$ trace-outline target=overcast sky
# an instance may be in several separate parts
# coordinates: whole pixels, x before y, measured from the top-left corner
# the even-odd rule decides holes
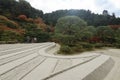
[[[114,12],[117,16],[120,16],[120,0],[25,0],[27,1],[34,7],[41,10],[45,13],[48,13],[56,10],[63,9],[84,9],[88,10],[88,9],[95,13],[97,13],[101,14],[103,10],[108,10],[110,14]]]

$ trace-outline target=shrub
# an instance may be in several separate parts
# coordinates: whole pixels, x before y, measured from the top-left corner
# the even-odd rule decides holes
[[[101,48],[105,46],[101,43],[97,43],[95,44],[94,45],[95,48]]]
[[[0,15],[0,20],[4,20],[7,21],[9,19],[7,17]]]
[[[84,42],[85,43],[80,43],[80,45],[84,48],[88,50],[92,50],[94,48],[93,44],[88,43]]]
[[[71,54],[72,52],[72,48],[66,45],[62,45],[64,46],[61,46],[59,53],[62,54]]]
[[[120,43],[120,38],[116,38],[116,41],[119,45]]]
[[[25,15],[19,15],[18,18],[22,20],[27,20],[27,16]]]
[[[104,44],[104,47],[114,47],[114,45],[112,44]]]
[[[18,27],[10,22],[5,22],[6,25],[11,28],[16,29]]]
[[[10,42],[8,43],[18,42],[22,42],[23,40],[22,36],[16,33],[17,32],[8,31],[4,31],[1,36],[1,41]]]
[[[8,21],[0,20],[0,24],[1,23],[5,25],[10,28],[16,29],[17,27],[17,26],[13,24],[13,23]]]
[[[52,37],[55,41],[65,45],[71,46],[75,44],[75,37],[70,35],[57,34],[53,35]]]
[[[38,38],[38,42],[45,42],[50,40],[50,34],[49,34],[45,32],[42,32],[42,31],[34,34],[38,35],[36,37]]]
[[[120,44],[116,44],[114,45],[116,48],[120,48]]]
[[[74,52],[82,52],[86,50],[80,45],[76,45],[78,46],[75,46],[72,48]]]

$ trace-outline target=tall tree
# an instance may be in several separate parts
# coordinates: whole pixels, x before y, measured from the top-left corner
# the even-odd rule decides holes
[[[57,33],[60,33],[68,35],[74,35],[78,32],[86,27],[87,23],[78,17],[76,16],[66,16],[64,17],[63,17],[59,19],[58,20],[56,25],[55,30]]]
[[[78,33],[83,30],[87,25],[87,23],[83,20],[76,16],[67,16],[59,18],[55,27],[55,32],[57,35],[58,42],[59,41],[63,43],[63,44],[72,45],[76,42],[77,42],[77,41],[79,37],[75,37],[80,34]]]

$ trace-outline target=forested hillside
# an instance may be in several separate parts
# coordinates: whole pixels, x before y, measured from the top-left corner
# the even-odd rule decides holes
[[[108,13],[108,15],[98,14],[93,13],[89,10],[58,10],[51,13],[47,13],[43,15],[45,16],[43,16],[46,23],[51,25],[55,25],[57,21],[60,17],[67,16],[77,16],[86,21],[88,25],[97,26],[95,27],[100,26],[105,26],[109,25],[120,24],[120,18],[117,18],[114,13],[111,15]]]
[[[53,41],[61,44],[64,47],[61,47],[62,52],[64,52],[66,51],[67,53],[72,50],[75,51],[83,51],[84,47],[86,49],[106,46],[113,47],[120,47],[120,18],[115,16],[114,12],[111,16],[107,10],[103,10],[107,13],[103,14],[96,14],[92,12],[89,10],[82,10],[84,9],[78,10],[73,9],[69,10],[60,10],[54,11],[51,13],[44,13],[42,12],[44,11],[33,8],[27,1],[23,0],[0,0],[0,43],[18,43],[18,42],[22,43],[29,42],[27,43],[34,42],[38,42]]]
[[[38,17],[42,17],[43,16],[43,12],[40,10],[33,8],[27,1],[23,0],[17,0],[19,1],[13,0],[0,0],[0,15],[4,15],[5,16],[12,19],[16,18],[17,16],[23,14],[27,16],[28,17],[34,18]]]
[[[0,0],[0,39],[1,43],[5,43],[22,42],[34,42],[33,39],[33,38],[37,38],[38,40],[38,42],[48,41],[49,40],[49,36],[48,31],[50,31],[50,27],[44,23],[43,19],[42,21],[43,14],[42,10],[39,10],[32,7],[27,1],[23,0],[15,1],[17,0]],[[28,36],[30,40],[27,40],[27,38]],[[39,35],[41,36],[38,36]]]
[[[14,19],[20,15],[25,15],[30,18],[36,18],[40,17],[43,18],[46,24],[52,25],[54,26],[59,18],[65,16],[77,16],[84,20],[89,24],[87,25],[99,26],[103,25],[105,26],[107,25],[120,24],[120,18],[117,18],[114,13],[111,16],[108,12],[108,15],[98,14],[96,14],[92,12],[89,10],[73,10],[75,9],[69,10],[60,10],[54,11],[51,13],[43,13],[43,11],[41,10],[36,9],[31,6],[27,1],[23,0],[15,1],[17,0],[0,0],[0,15],[2,15],[7,17],[11,19]]]

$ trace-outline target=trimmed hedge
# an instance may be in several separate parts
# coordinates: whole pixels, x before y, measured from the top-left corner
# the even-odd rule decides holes
[[[91,50],[94,48],[94,45],[89,43],[83,42],[85,43],[80,43],[80,44],[84,49]]]
[[[95,45],[94,43],[94,48],[100,48],[104,47],[104,45],[100,43],[96,43]]]
[[[62,45],[60,49],[59,54],[71,54],[72,52],[72,48],[66,45]]]

